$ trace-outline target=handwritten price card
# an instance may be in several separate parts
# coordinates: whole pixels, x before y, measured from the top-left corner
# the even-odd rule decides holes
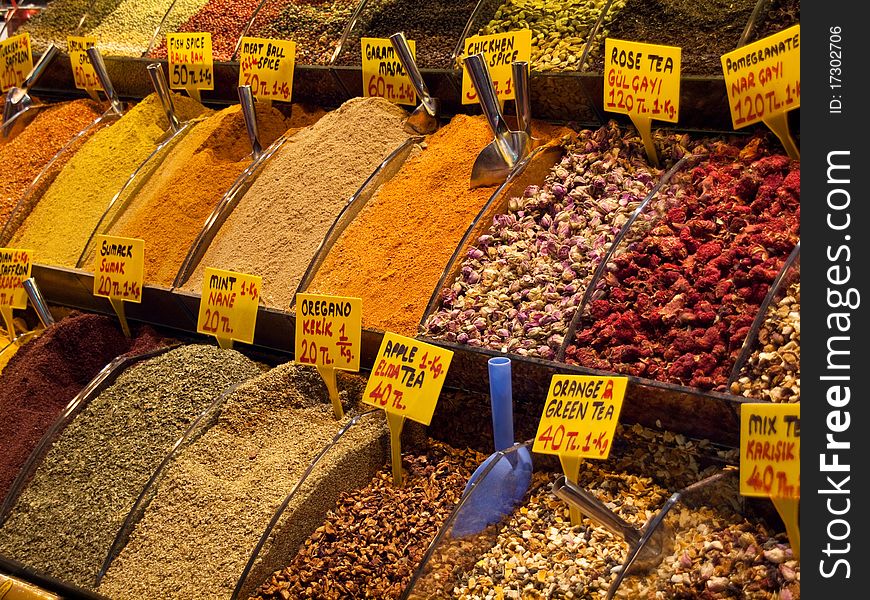
[[[409,76],[403,67],[389,39],[383,38],[365,38],[361,38],[363,90],[365,97],[381,97],[397,104],[412,105],[416,104],[416,94]],[[408,40],[408,44],[414,57],[416,48],[414,40]]]
[[[609,456],[627,385],[627,379],[623,377],[607,377],[564,375],[553,375],[550,388],[533,446],[533,451],[570,457],[605,459]]]
[[[769,116],[782,113],[800,106],[800,25],[796,25],[778,33],[723,55],[721,59],[734,129],[741,128],[762,121]]]
[[[414,420],[425,425],[429,425],[453,355],[451,351],[410,338],[387,332],[384,337],[363,397],[364,402],[394,414]]]
[[[468,56],[473,54],[484,53],[497,96],[500,101],[514,99],[514,89],[511,63],[517,61],[530,61],[531,53],[531,30],[523,29],[512,32],[480,36],[471,36],[465,40],[464,56]],[[477,104],[478,99],[467,70],[463,66],[462,91],[462,104]]]
[[[249,343],[253,341],[262,281],[262,277],[206,267],[204,275],[197,326],[197,332],[217,337],[221,347],[231,347],[231,339]]]
[[[87,37],[69,36],[67,38],[68,50],[76,88],[91,91],[101,91],[103,88],[99,80],[87,54],[87,49],[96,46],[96,37]]]
[[[604,106],[607,111],[639,117],[674,122],[678,122],[681,66],[681,48],[677,47],[642,43],[606,38],[605,42],[604,89]]]
[[[0,309],[24,309],[27,305],[27,295],[22,283],[31,276],[33,250],[27,250],[7,248],[0,248]]]
[[[297,294],[296,303],[297,311],[295,337],[296,359],[299,363],[350,371],[358,371],[360,363],[361,335],[361,298],[354,298],[308,294]]]
[[[144,240],[129,238],[99,235],[95,238],[98,249],[98,261],[94,275],[94,295],[111,299],[140,303],[144,276]]]
[[[250,85],[252,94],[259,99],[286,102],[290,102],[292,97],[296,47],[295,42],[262,38],[242,37],[239,58],[240,64],[239,85]]]
[[[741,406],[740,471],[740,493],[744,496],[794,498],[800,497],[800,406],[796,404],[774,404],[746,403]]]
[[[6,92],[11,88],[22,84],[33,67],[31,39],[29,33],[24,33],[0,41],[0,91]]]
[[[199,90],[213,90],[213,60],[211,34],[207,32],[195,33],[173,33],[167,34],[167,42],[170,83],[170,89],[186,89],[194,97],[198,97]]]

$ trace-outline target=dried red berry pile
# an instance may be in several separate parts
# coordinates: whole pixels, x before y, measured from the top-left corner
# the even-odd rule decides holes
[[[721,144],[700,164],[676,177],[658,201],[664,215],[650,231],[609,263],[604,296],[590,302],[566,352],[567,363],[706,389],[725,390],[729,373],[763,299],[787,257],[800,238],[800,162],[769,150],[767,138],[755,137],[741,147]]]

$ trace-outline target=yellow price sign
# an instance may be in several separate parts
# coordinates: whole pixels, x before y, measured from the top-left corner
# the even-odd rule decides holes
[[[638,117],[674,122],[678,122],[681,66],[681,47],[652,44],[605,38],[604,90],[604,108],[608,111]]]
[[[429,426],[453,355],[452,351],[387,331],[384,336],[363,396],[363,402]]]
[[[53,593],[38,587],[28,582],[4,574],[0,574],[0,600],[59,600],[59,596]]]
[[[800,106],[800,24],[782,31],[723,55],[721,60],[734,129],[741,128],[762,121],[771,116],[784,113]]]
[[[144,240],[139,239],[99,235],[95,239],[98,250],[98,256],[94,276],[94,295],[111,299],[140,303],[142,296],[142,289],[144,277]]]
[[[463,55],[467,56],[480,53],[484,54],[498,99],[501,101],[514,99],[514,90],[512,69],[511,64],[516,61],[524,61],[529,62],[531,58],[531,29],[522,29],[506,33],[466,37]],[[473,104],[478,102],[477,93],[473,86],[467,71],[463,66],[462,89],[462,104]]]
[[[287,102],[291,101],[292,95],[296,48],[296,42],[263,38],[242,37],[239,56],[239,85],[249,85],[254,96],[260,99]]]
[[[167,43],[170,84],[170,89],[185,89],[189,91],[208,90],[214,90],[213,59],[211,34],[207,32],[195,33],[170,33],[166,35]]]
[[[575,458],[588,458],[605,459],[609,456],[615,431],[619,418],[627,385],[627,378],[572,375],[553,375],[533,447],[533,451],[543,453]]]
[[[800,498],[800,404],[778,404],[744,403],[741,407],[740,470],[740,493],[745,496],[780,498]]]
[[[0,91],[7,92],[10,88],[20,86],[33,68],[32,47],[29,33],[23,33],[0,41]]]
[[[249,343],[253,341],[262,283],[262,277],[207,267],[204,273],[197,325],[197,332],[216,337],[222,347],[230,347],[233,340]]]
[[[27,295],[22,283],[31,277],[33,251],[29,250],[9,248],[0,248],[0,308],[15,309],[25,309],[27,305]]]
[[[90,36],[85,37],[77,36],[67,36],[68,51],[74,78],[74,83],[76,88],[91,91],[102,91],[103,88],[86,52],[88,48],[96,47],[96,37]]]
[[[349,371],[358,371],[360,363],[361,339],[361,298],[355,298],[299,293],[296,298],[295,352],[297,362],[317,366]]]
[[[403,67],[389,39],[383,38],[369,38],[363,37],[361,40],[363,91],[365,97],[381,97],[397,104],[412,105],[416,104],[416,94],[409,76]],[[407,40],[412,54],[416,59],[415,50],[415,41]]]

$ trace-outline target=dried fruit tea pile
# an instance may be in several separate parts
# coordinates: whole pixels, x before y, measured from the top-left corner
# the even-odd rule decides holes
[[[390,465],[380,471],[367,486],[359,490],[343,493],[320,527],[312,534],[287,567],[273,574],[256,592],[256,598],[264,600],[282,600],[286,598],[314,598],[339,600],[347,597],[399,598],[431,541],[459,499],[468,479],[485,456],[471,450],[458,450],[433,440],[425,454],[403,456],[404,481],[401,486],[393,485]]]
[[[663,171],[648,164],[642,141],[634,130],[624,130],[613,121],[596,131],[583,130],[566,147],[564,156],[553,168],[542,185],[529,185],[522,196],[509,200],[507,213],[494,216],[491,228],[468,250],[456,280],[440,291],[439,308],[425,321],[424,332],[434,338],[544,359],[555,359],[592,275],[619,231],[658,181]],[[689,136],[659,137],[661,164],[665,169],[685,152]]]
[[[59,435],[0,529],[0,554],[65,581],[91,589],[117,532],[146,482],[177,440],[198,416],[230,386],[260,374],[261,367],[234,350],[221,350],[213,346],[192,345],[180,347],[131,366],[84,408]]]
[[[755,136],[741,147],[723,143],[702,163],[675,176],[652,206],[664,215],[645,236],[629,244],[608,264],[602,294],[587,306],[572,344],[566,350],[567,363],[701,388],[723,390],[750,327],[776,275],[800,238],[800,163],[767,147],[770,138]]]
[[[355,413],[366,381],[356,375],[343,378],[341,385],[349,413],[340,422],[334,418],[326,387],[314,368],[288,362],[238,387],[226,400],[215,425],[174,458],[158,483],[155,496],[131,535],[129,543],[113,562],[98,590],[111,598],[229,598],[248,559],[273,514],[313,460]],[[320,460],[270,536],[269,546],[260,555],[256,570],[261,579],[284,563],[320,523],[342,489],[363,486],[382,463],[386,454],[384,418],[379,414],[363,415]]]

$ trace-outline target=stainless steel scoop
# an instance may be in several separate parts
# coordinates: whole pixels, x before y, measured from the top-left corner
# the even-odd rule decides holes
[[[421,101],[420,105],[415,109],[405,123],[405,129],[408,133],[426,135],[430,134],[436,131],[439,125],[440,103],[438,99],[431,96],[426,86],[403,32],[392,34],[389,38],[404,69],[408,74],[417,95]]]
[[[498,101],[491,76],[483,54],[479,53],[465,57],[464,62],[477,93],[480,104],[494,135],[494,140],[480,152],[472,168],[471,188],[496,185],[503,183],[517,162],[529,154],[531,147],[531,139],[525,131],[511,131],[505,119]]]
[[[2,123],[2,130],[0,134],[4,138],[10,137],[13,127],[12,118],[32,107],[33,101],[29,94],[30,89],[37,81],[60,51],[56,45],[51,44],[42,55],[25,79],[21,87],[13,87],[7,92],[3,108]],[[19,117],[14,123],[15,129],[25,124],[24,120]]]

